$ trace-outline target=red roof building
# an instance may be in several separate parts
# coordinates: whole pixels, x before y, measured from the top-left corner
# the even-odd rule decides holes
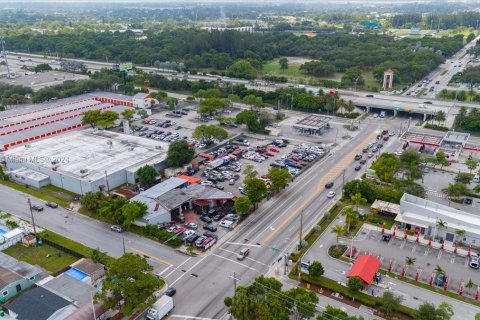
[[[381,264],[379,260],[375,256],[367,255],[360,255],[356,260],[351,269],[347,275],[348,278],[358,276],[364,283],[368,285],[372,283],[373,279]]]

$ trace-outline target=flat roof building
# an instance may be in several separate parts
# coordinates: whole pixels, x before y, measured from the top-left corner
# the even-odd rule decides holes
[[[135,136],[95,129],[86,129],[78,131],[74,131],[35,142],[23,147],[14,148],[4,153],[7,170],[17,170],[24,167],[48,176],[52,185],[80,194],[99,191],[104,189],[108,191],[125,183],[136,183],[136,177],[135,172],[129,172],[128,169],[148,162],[157,164],[157,169],[161,170],[168,148],[168,143],[150,140]]]
[[[329,117],[311,114],[305,117],[298,121],[293,125],[293,129],[302,134],[315,135],[320,135],[322,130],[326,127],[328,128],[331,118]]]
[[[480,246],[480,216],[466,212],[405,193],[400,200],[400,213],[396,216],[395,221],[400,224],[400,229],[416,231],[425,236],[448,241],[458,241],[475,246]],[[440,220],[446,223],[446,228],[438,228],[436,222]],[[456,230],[465,230],[465,235],[460,238],[456,235]]]

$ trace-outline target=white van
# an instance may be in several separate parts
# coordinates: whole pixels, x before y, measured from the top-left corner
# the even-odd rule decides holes
[[[474,176],[473,180],[472,181],[472,182],[479,183],[480,183],[480,176]]]

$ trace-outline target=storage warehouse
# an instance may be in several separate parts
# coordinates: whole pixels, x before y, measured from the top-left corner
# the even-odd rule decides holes
[[[48,176],[52,185],[80,194],[104,190],[108,191],[123,184],[136,182],[136,172],[129,168],[137,168],[143,164],[149,163],[155,166],[158,171],[165,167],[164,162],[168,148],[168,144],[160,141],[154,141],[134,136],[94,129],[85,129],[58,135],[23,146],[13,148],[3,153],[3,157],[8,171],[23,172],[28,168],[30,176],[34,171]]]
[[[108,93],[97,93],[94,95],[86,94],[53,102],[23,106],[11,110],[0,112],[0,150],[7,150],[13,147],[26,144],[52,136],[85,127],[81,122],[83,116],[83,112],[91,110],[110,110],[118,113],[133,106],[132,97]]]

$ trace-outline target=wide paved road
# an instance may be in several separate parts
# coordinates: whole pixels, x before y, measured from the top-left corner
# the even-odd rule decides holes
[[[375,138],[381,126],[371,123],[346,146],[333,152],[333,154],[316,164],[303,175],[297,179],[273,201],[264,202],[256,212],[240,225],[238,230],[224,240],[210,252],[199,259],[191,259],[181,266],[162,275],[177,289],[175,314],[171,318],[186,319],[190,316],[218,319],[227,312],[222,302],[225,296],[233,295],[233,274],[236,274],[238,285],[245,285],[261,274],[271,273],[273,268],[281,268],[282,262],[277,261],[290,252],[297,241],[300,228],[300,216],[303,211],[303,229],[310,227],[327,211],[334,201],[327,198],[324,188],[325,182],[335,181],[334,189],[339,194],[343,178],[343,172],[345,168],[345,181],[358,174],[351,165],[355,154],[360,153],[362,148]],[[236,261],[236,255],[239,250],[246,247],[250,248],[250,255],[243,261]]]

